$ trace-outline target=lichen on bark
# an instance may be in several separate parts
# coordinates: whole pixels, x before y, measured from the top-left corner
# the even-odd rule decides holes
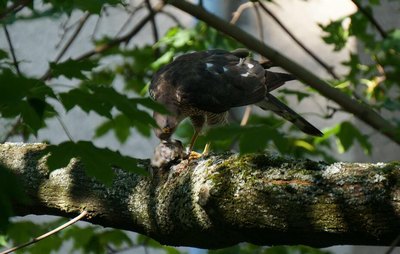
[[[32,202],[27,204],[15,203],[17,214],[49,214],[71,217],[83,210],[90,212],[86,220],[93,223],[143,233],[165,244],[193,246],[208,248],[222,247],[245,241],[265,245],[288,244],[303,244],[315,246],[325,246],[339,244],[387,245],[397,236],[400,225],[400,163],[340,163],[328,164],[306,160],[299,160],[266,154],[239,155],[230,153],[215,154],[193,161],[184,160],[167,168],[156,170],[153,177],[136,175],[117,168],[112,185],[107,186],[86,175],[84,167],[77,159],[73,159],[67,167],[48,172],[43,144],[1,144],[0,149],[0,161],[20,177]],[[143,165],[149,165],[149,161],[143,161]]]

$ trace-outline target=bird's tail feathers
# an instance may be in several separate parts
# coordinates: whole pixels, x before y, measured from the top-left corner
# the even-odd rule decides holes
[[[323,133],[302,117],[293,110],[279,100],[271,94],[267,94],[264,100],[255,104],[264,110],[270,110],[285,119],[291,122],[304,133],[314,136],[323,136]]]

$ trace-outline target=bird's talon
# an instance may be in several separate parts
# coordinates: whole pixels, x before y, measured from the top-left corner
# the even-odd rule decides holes
[[[194,160],[200,159],[203,155],[203,153],[199,153],[194,151],[191,151],[189,154],[188,159],[189,161]]]

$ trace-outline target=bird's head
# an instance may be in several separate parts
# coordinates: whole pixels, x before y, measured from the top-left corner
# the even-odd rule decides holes
[[[155,120],[159,128],[155,128],[155,133],[158,138],[162,140],[169,140],[176,129],[180,121],[177,116],[177,115],[172,112],[168,115],[161,114],[157,112],[154,112],[153,117]]]

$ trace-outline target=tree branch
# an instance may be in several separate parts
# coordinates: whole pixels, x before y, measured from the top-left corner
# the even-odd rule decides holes
[[[352,1],[356,6],[361,13],[368,19],[377,30],[383,39],[387,37],[387,35],[385,31],[379,24],[375,18],[374,18],[372,14],[368,12],[366,8],[365,8],[360,4],[358,0],[352,0]]]
[[[81,55],[76,58],[77,61],[88,58],[94,55],[105,51],[118,45],[122,43],[129,43],[130,39],[135,36],[138,32],[140,32],[147,22],[151,21],[152,17],[156,14],[161,11],[164,5],[160,3],[153,8],[153,12],[144,17],[131,31],[125,35],[112,40],[106,44],[101,45],[96,48]]]
[[[17,59],[16,55],[11,38],[11,37],[8,30],[6,25],[4,23],[3,27],[10,50],[15,68],[18,75],[21,76],[21,73],[19,67],[19,63]]]
[[[168,3],[182,10],[199,19],[204,21],[209,25],[222,32],[232,37],[243,44],[250,49],[266,57],[274,63],[287,70],[308,85],[315,89],[327,98],[333,100],[348,112],[353,114],[358,118],[378,131],[386,136],[394,142],[400,145],[400,134],[396,127],[386,120],[373,110],[367,106],[360,103],[339,90],[334,88],[327,82],[321,79],[317,76],[300,65],[294,62],[275,50],[241,29],[225,21],[201,8],[186,1],[173,0],[169,0]]]
[[[262,9],[279,25],[294,42],[299,46],[312,58],[317,62],[335,79],[339,79],[339,76],[334,72],[333,67],[328,65],[324,62],[315,54],[298,39],[279,19],[274,13],[267,8],[268,7],[261,2],[263,1],[257,1],[257,2]]]
[[[73,217],[85,210],[89,212],[86,221],[105,226],[129,230],[145,234],[164,244],[194,246],[205,248],[218,248],[246,241],[262,245],[291,244],[304,244],[314,246],[324,246],[342,244],[390,245],[400,231],[400,163],[335,163],[330,165],[306,160],[295,160],[263,154],[240,156],[233,154],[213,155],[187,165],[186,160],[168,169],[159,170],[152,178],[137,175],[116,169],[112,186],[106,186],[85,175],[83,166],[74,158],[67,167],[48,172],[43,155],[44,144],[15,144],[7,143],[0,145],[0,162],[17,174],[22,181],[24,189],[31,200],[28,204],[16,204],[15,209],[19,215],[32,214],[47,214]]]
[[[80,17],[79,23],[76,29],[57,56],[56,57],[54,61],[55,64],[57,64],[65,54],[70,47],[78,36],[81,30],[86,22],[90,16],[90,14],[89,12],[85,12],[81,18]],[[44,75],[39,79],[43,80],[47,80],[51,75],[51,69],[48,69]]]
[[[145,0],[145,3],[148,10],[152,15],[151,22],[152,31],[153,35],[154,43],[155,44],[158,42],[159,38],[157,24],[155,18],[155,14],[151,5],[150,0]],[[157,49],[156,47],[154,52],[157,58],[161,55],[160,54],[158,47]]]

